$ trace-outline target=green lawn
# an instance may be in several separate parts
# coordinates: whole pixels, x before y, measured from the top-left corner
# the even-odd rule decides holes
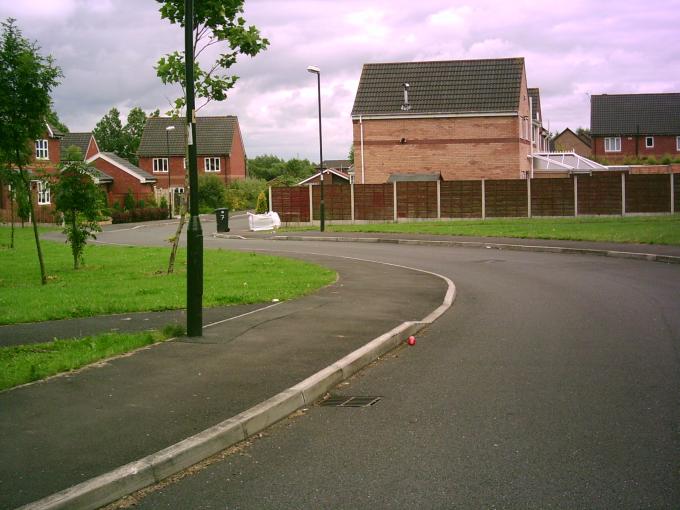
[[[571,240],[676,245],[680,245],[680,214],[670,216],[602,217],[509,219],[463,220],[428,222],[367,224],[361,225],[328,225],[326,231],[333,232],[391,233],[406,234],[427,234],[457,236],[505,237],[518,238]],[[319,230],[314,228],[291,228],[281,229],[286,231]]]
[[[5,347],[0,348],[0,390],[2,390],[44,378],[62,372],[76,369],[104,358],[110,357],[177,336],[181,336],[184,332],[177,327],[170,326],[161,331],[151,331],[127,334],[110,333],[77,339],[57,340],[51,342]]]
[[[9,249],[9,227],[0,227],[0,324],[7,324],[90,316],[115,313],[184,308],[186,301],[186,251],[180,250],[173,275],[165,275],[170,248],[141,248],[89,245],[85,252],[85,266],[77,271],[73,271],[70,247],[63,243],[43,241],[42,245],[49,281],[45,286],[40,285],[39,268],[31,228],[17,229],[16,249]],[[335,272],[316,265],[295,260],[257,254],[216,250],[204,250],[204,307],[291,299],[311,292],[335,280]]]

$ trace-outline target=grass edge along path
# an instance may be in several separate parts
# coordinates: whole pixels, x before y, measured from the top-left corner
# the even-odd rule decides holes
[[[423,234],[447,236],[491,237],[624,243],[669,245],[680,246],[680,214],[656,216],[540,218],[523,218],[419,221],[413,222],[327,225],[327,232],[388,233],[399,234]],[[319,229],[315,227],[285,227],[279,232],[312,231]]]
[[[46,378],[57,374],[74,370],[90,364],[179,336],[184,335],[184,327],[172,324],[167,326],[160,331],[148,331],[137,333],[108,333],[80,338],[55,340],[50,342],[15,346],[0,347],[0,391]]]
[[[165,275],[169,248],[157,247],[135,247],[100,245],[87,245],[85,253],[85,265],[74,271],[69,246],[60,242],[41,240],[48,274],[48,285],[41,285],[34,242],[29,229],[17,229],[16,248],[9,249],[9,228],[0,226],[0,324],[11,324],[134,312],[179,309],[186,307],[186,249],[181,249],[178,253],[174,275]],[[306,295],[334,282],[338,276],[334,271],[305,261],[257,253],[207,249],[204,253],[204,283],[203,306],[210,307],[269,302],[275,299],[282,301]]]

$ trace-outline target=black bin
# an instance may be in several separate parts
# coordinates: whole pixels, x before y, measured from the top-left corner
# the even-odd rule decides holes
[[[219,208],[215,210],[217,229],[217,233],[224,232],[230,232],[229,225],[229,209],[225,208]]]

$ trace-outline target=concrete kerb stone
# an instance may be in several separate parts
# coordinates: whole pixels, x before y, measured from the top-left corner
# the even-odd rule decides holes
[[[454,303],[455,287],[451,280],[443,276],[423,271],[445,279],[448,287],[443,303],[422,321],[406,321],[343,358],[292,387],[241,413],[195,435],[148,456],[22,507],[17,510],[49,510],[66,509],[89,510],[98,508],[159,481],[207,458],[251,436],[283,419],[306,405],[310,405],[330,389],[394,348],[408,336],[416,333],[436,319]]]
[[[301,236],[278,235],[268,239],[282,241],[322,241],[345,242],[380,243],[448,247],[489,248],[503,250],[571,254],[605,256],[617,258],[680,264],[680,257],[676,256],[629,252],[599,249],[515,244],[469,241],[405,239],[385,238],[339,237]]]

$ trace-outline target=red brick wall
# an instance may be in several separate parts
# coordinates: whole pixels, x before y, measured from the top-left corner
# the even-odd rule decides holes
[[[521,170],[528,169],[528,142],[519,139],[518,117],[514,116],[499,117],[371,120],[364,120],[364,171],[366,183],[384,183],[392,173],[440,173],[445,180],[489,178],[519,178]],[[357,164],[357,179],[361,184],[361,158],[360,123],[354,120],[353,131],[354,152]]]
[[[95,139],[92,135],[90,139],[90,140],[85,157],[86,160],[90,158],[99,152],[99,149]]]
[[[242,179],[246,177],[246,160],[245,151],[242,138],[238,124],[237,123],[232,142],[232,150],[230,156],[227,160],[227,180]]]
[[[136,200],[147,199],[149,195],[153,195],[154,187],[154,183],[141,183],[137,178],[122,170],[116,166],[101,158],[98,158],[92,163],[95,167],[113,178],[114,182],[110,186],[108,193],[109,206],[116,202],[123,204],[124,198],[127,194],[130,189]]]
[[[640,136],[621,136],[621,152],[605,152],[604,147],[604,137],[593,137],[593,155],[605,159],[611,164],[621,163],[628,157],[646,157],[653,156],[659,160],[666,155],[673,157],[678,157],[680,153],[677,149],[676,144],[676,136],[654,136],[654,148],[645,148],[645,140],[646,136],[641,134]]]

